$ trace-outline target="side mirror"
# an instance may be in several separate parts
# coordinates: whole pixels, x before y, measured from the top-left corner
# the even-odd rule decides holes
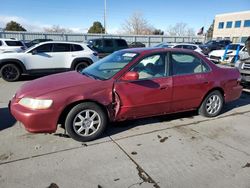
[[[36,55],[38,53],[37,50],[33,50],[32,53],[32,55]]]
[[[140,79],[139,78],[139,76],[138,72],[130,71],[131,72],[127,72],[122,78],[122,80],[127,81],[131,81]]]

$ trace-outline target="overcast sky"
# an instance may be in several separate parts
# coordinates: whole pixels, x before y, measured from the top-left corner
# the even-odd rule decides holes
[[[141,12],[150,24],[159,29],[166,31],[169,26],[179,22],[183,22],[188,24],[188,26],[197,30],[203,26],[205,26],[206,31],[214,19],[215,14],[250,10],[250,0],[211,0],[207,1],[195,0],[176,0],[172,1],[162,0],[107,0],[107,27],[108,33],[117,33],[121,28],[126,19],[135,12]],[[49,27],[53,25],[59,25],[62,27],[68,28],[76,32],[86,32],[95,20],[103,22],[104,6],[104,0],[62,0],[58,1],[50,0],[0,0],[1,9],[0,14],[0,28],[5,27],[6,23],[12,20],[19,22],[29,31],[42,31],[44,27]]]

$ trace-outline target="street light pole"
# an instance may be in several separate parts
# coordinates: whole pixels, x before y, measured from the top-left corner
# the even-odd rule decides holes
[[[105,34],[107,34],[106,20],[106,0],[104,0],[104,24]]]

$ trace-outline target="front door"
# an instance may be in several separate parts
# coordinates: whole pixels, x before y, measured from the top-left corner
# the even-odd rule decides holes
[[[144,117],[148,116],[164,114],[169,112],[171,108],[172,92],[172,77],[169,77],[169,71],[167,57],[162,54],[157,54],[146,57],[138,63],[129,71],[136,71],[139,75],[139,79],[134,81],[126,81],[118,80],[115,84],[115,91],[119,97],[120,101],[120,108],[116,118],[116,120],[132,119],[140,117]]]

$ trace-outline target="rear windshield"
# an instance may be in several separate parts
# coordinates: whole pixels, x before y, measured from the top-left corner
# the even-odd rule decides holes
[[[5,41],[5,43],[9,46],[23,46],[22,42],[18,41]]]

